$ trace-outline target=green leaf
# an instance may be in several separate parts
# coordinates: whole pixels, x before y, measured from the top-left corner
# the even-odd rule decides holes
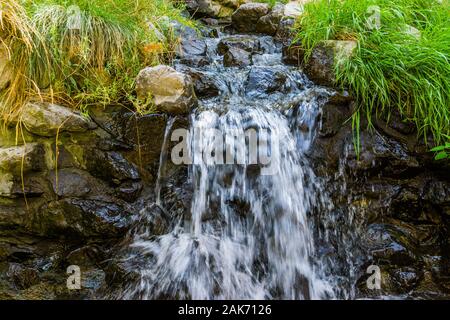
[[[432,149],[430,150],[434,152],[443,151],[446,147],[444,146],[438,146]]]
[[[448,158],[450,156],[445,152],[440,152],[435,156],[435,160],[440,160]]]

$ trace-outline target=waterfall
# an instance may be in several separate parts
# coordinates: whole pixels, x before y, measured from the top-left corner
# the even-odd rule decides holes
[[[308,159],[308,154],[315,136],[317,119],[321,106],[330,92],[310,83],[297,68],[282,65],[279,51],[271,55],[272,65],[265,69],[283,74],[286,78],[281,89],[273,92],[259,91],[247,82],[252,68],[224,68],[218,62],[217,52],[209,47],[212,63],[201,70],[214,76],[220,91],[219,97],[203,99],[198,109],[191,113],[188,139],[189,171],[188,179],[193,191],[189,214],[171,216],[170,226],[160,234],[154,234],[145,224],[155,225],[158,215],[170,216],[160,196],[162,180],[158,178],[156,189],[157,204],[164,213],[144,210],[136,227],[130,234],[132,240],[125,258],[134,277],[119,294],[120,298],[131,299],[324,299],[337,298],[336,281],[332,273],[333,262],[324,258],[315,241],[317,225],[333,207],[322,180],[316,176]],[[173,118],[167,126],[162,158],[166,156],[167,140],[173,124]],[[213,39],[209,44],[217,45],[217,39]],[[164,165],[161,159],[159,176]]]

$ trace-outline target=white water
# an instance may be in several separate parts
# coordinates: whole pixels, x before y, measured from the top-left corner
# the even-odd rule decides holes
[[[134,251],[127,259],[144,258],[145,264],[133,265],[133,272],[138,274],[137,280],[129,282],[119,298],[136,299],[156,299],[165,298],[188,299],[313,299],[336,298],[335,283],[330,274],[330,262],[321,257],[314,242],[314,212],[327,212],[333,207],[321,182],[315,175],[307,158],[307,154],[314,138],[315,122],[320,109],[319,97],[324,95],[325,90],[305,85],[302,75],[294,69],[281,66],[288,76],[289,88],[286,94],[275,93],[271,96],[248,95],[245,91],[245,80],[249,70],[233,68],[226,69],[215,64],[205,68],[207,72],[214,73],[222,91],[219,98],[202,101],[201,108],[191,115],[191,133],[198,129],[202,134],[203,140],[190,139],[191,157],[202,159],[201,152],[214,144],[216,140],[209,129],[219,130],[225,136],[233,135],[244,136],[247,129],[257,130],[261,139],[263,130],[271,134],[258,146],[270,155],[273,174],[262,175],[260,171],[263,166],[250,163],[248,157],[241,164],[208,164],[202,161],[189,166],[189,178],[193,188],[193,196],[189,215],[176,219],[169,231],[161,235],[154,235],[142,225],[132,231],[133,240],[130,248]],[[249,151],[249,144],[240,142],[232,148],[236,153]],[[162,207],[160,179],[157,185],[157,204]]]

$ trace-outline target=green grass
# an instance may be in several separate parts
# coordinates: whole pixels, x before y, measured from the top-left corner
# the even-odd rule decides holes
[[[306,60],[317,42],[330,39],[342,40],[353,39],[358,41],[358,48],[353,57],[344,63],[336,64],[336,78],[339,85],[351,89],[356,98],[359,107],[353,118],[354,127],[359,130],[360,113],[365,114],[370,128],[373,116],[383,116],[388,118],[392,111],[398,110],[405,121],[411,121],[416,124],[419,135],[428,141],[430,134],[436,144],[440,144],[450,132],[450,0],[436,1],[432,0],[318,0],[305,5],[305,13],[299,18],[297,41],[301,41],[306,50]],[[370,28],[366,23],[371,14],[367,9],[371,6],[378,6],[380,10],[380,28]],[[422,33],[419,38],[408,34],[404,31],[409,25],[417,29]]]
[[[16,30],[29,30],[25,41],[18,41],[11,28],[5,29],[5,25],[0,25],[0,32],[5,30],[11,33],[10,39],[4,44],[12,53],[12,63],[19,72],[16,80],[21,85],[11,86],[2,95],[2,104],[1,115],[4,122],[19,117],[21,107],[26,100],[37,96],[41,99],[59,102],[67,106],[84,110],[91,105],[119,103],[137,105],[133,95],[135,77],[141,68],[170,61],[178,40],[174,34],[171,25],[171,20],[175,20],[183,24],[192,25],[190,21],[181,15],[182,9],[174,6],[170,0],[26,0],[25,8],[18,0],[5,0],[13,6],[7,11],[20,16],[20,21],[15,20]],[[148,27],[150,22],[154,28]]]

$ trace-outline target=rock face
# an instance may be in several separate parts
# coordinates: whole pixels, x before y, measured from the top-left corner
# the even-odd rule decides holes
[[[334,66],[350,58],[357,47],[357,41],[350,41],[328,40],[322,42],[315,47],[305,67],[305,72],[311,80],[319,84],[324,85],[333,86],[335,83],[335,77]]]
[[[189,112],[197,103],[197,99],[194,93],[192,79],[187,75],[183,74],[168,66],[161,65],[154,67],[148,67],[142,70],[138,75],[136,81],[136,90],[139,98],[141,99],[152,98],[157,108],[164,112],[171,114],[184,114]]]
[[[54,104],[48,103],[33,102],[25,105],[23,109],[21,120],[26,129],[32,133],[37,135],[49,137],[55,135],[59,132],[84,132],[88,130],[95,129],[95,124],[91,121],[74,112],[68,108]]]
[[[233,13],[232,17],[233,27],[239,32],[256,32],[257,24],[260,18],[268,14],[269,10],[268,4],[262,3],[247,3],[242,5]]]

